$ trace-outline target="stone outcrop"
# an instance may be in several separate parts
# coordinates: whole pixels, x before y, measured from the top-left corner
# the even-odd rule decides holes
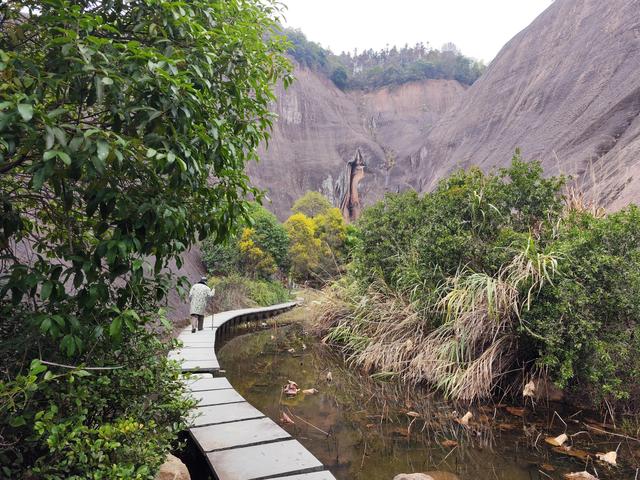
[[[396,475],[393,480],[459,480],[458,476],[452,473],[443,471],[432,471],[430,472],[422,473],[402,474]]]
[[[189,472],[187,468],[181,460],[169,453],[165,462],[161,467],[154,480],[191,480]]]

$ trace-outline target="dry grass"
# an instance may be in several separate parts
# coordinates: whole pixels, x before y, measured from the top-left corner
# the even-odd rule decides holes
[[[453,399],[471,401],[488,398],[507,373],[513,370],[517,362],[517,344],[515,330],[519,323],[522,310],[530,307],[531,301],[545,282],[551,282],[557,268],[557,255],[537,252],[533,238],[529,238],[528,244],[495,276],[463,270],[448,280],[441,290],[440,298],[431,311],[420,311],[410,297],[393,290],[381,283],[372,284],[364,295],[358,294],[357,288],[344,282],[331,288],[316,312],[316,324],[319,330],[326,333],[325,341],[341,346],[349,362],[367,371],[397,376],[411,384],[430,383]],[[439,322],[436,328],[429,326]]]
[[[597,218],[603,218],[606,214],[606,210],[602,207],[593,199],[588,199],[583,190],[575,186],[571,186],[566,189],[565,196],[565,213],[573,212],[584,213],[588,213]]]

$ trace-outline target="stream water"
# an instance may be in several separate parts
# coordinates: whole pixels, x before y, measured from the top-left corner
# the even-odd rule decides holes
[[[377,381],[346,368],[341,358],[311,335],[305,333],[300,323],[235,336],[225,341],[218,353],[218,358],[232,384],[249,402],[279,423],[316,456],[340,480],[390,480],[399,473],[426,472],[438,480],[509,480],[562,479],[566,473],[588,470],[603,479],[634,479],[640,444],[630,440],[600,433],[596,429],[610,429],[577,409],[567,411],[551,406],[495,405],[473,408],[448,402],[429,392],[402,390],[394,384]],[[317,389],[319,393],[286,397],[281,390],[288,380],[294,381],[303,389]],[[596,452],[608,452],[617,449],[620,466],[614,467],[594,459]],[[564,447],[555,448],[545,442],[545,438],[562,434],[567,433],[569,438]],[[473,416],[467,426],[457,422],[469,409]],[[283,422],[284,413],[294,424]]]

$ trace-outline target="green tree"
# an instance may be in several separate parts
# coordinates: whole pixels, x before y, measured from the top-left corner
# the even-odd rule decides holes
[[[279,6],[269,0],[190,1],[142,0],[91,2],[76,0],[15,0],[4,6],[0,39],[0,250],[4,264],[0,275],[1,363],[7,383],[1,385],[0,423],[4,426],[0,460],[21,479],[25,470],[43,478],[151,478],[182,417],[179,386],[153,392],[150,382],[137,382],[137,376],[178,379],[172,365],[150,360],[165,357],[166,345],[155,343],[144,325],[157,319],[157,301],[163,300],[172,282],[163,271],[197,240],[209,237],[223,240],[249,208],[244,198],[253,191],[243,170],[246,162],[256,158],[256,148],[267,136],[273,119],[268,106],[274,98],[272,87],[282,77],[287,85],[289,64],[282,54],[285,47],[274,33]],[[22,362],[37,358],[73,365],[117,366],[125,384],[108,387],[109,375],[77,375],[74,402],[57,375],[36,362],[25,377]],[[99,449],[103,429],[118,424],[131,414],[140,415],[146,425],[140,442],[119,440],[123,446],[103,457],[86,450]],[[106,387],[116,396],[107,406],[101,398]],[[56,442],[73,442],[74,450],[61,450]],[[150,403],[163,408],[144,409]]]
[[[281,274],[286,275],[290,267],[289,252],[289,239],[286,230],[273,214],[257,203],[252,203],[249,209],[244,223],[251,231],[250,240],[262,251],[268,254],[275,263]],[[204,240],[202,247],[202,258],[208,271],[213,274],[228,275],[235,273],[254,275],[254,271],[245,271],[245,265],[254,264],[243,257],[248,250],[241,250],[240,245],[243,239],[234,234],[227,242],[221,243],[216,238]]]
[[[320,265],[320,261],[322,250],[322,243],[315,236],[315,226],[313,220],[302,213],[297,213],[288,218],[284,225],[288,233],[291,243],[289,252],[292,264],[291,273],[294,279],[301,282],[309,281],[314,282],[318,281],[317,275]]]
[[[346,69],[342,66],[338,66],[340,67],[335,68],[331,75],[331,79],[336,86],[342,90],[346,88],[348,84],[348,77]]]
[[[286,230],[273,213],[258,204],[254,204],[250,210],[250,224],[254,232],[253,239],[258,246],[271,255],[280,271],[286,274],[290,267],[290,262],[288,253],[289,245],[289,238]]]
[[[315,229],[315,236],[321,241],[323,248],[323,255],[320,262],[322,272],[327,279],[332,278],[338,275],[342,266],[345,264],[348,258],[348,252],[346,248],[347,232],[347,226],[339,209],[332,208],[313,218]]]
[[[326,212],[333,207],[329,200],[325,196],[318,192],[314,191],[308,191],[301,197],[295,201],[291,209],[293,213],[301,213],[311,218]]]

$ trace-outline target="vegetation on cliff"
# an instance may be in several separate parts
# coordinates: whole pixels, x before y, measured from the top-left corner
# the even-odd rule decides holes
[[[358,223],[359,240],[349,274],[330,289],[328,299],[321,308],[320,324],[330,341],[342,346],[353,363],[379,375],[399,377],[411,383],[429,383],[454,398],[470,400],[486,398],[501,391],[516,394],[529,379],[549,378],[589,401],[638,401],[640,374],[640,303],[640,211],[636,206],[608,215],[588,204],[574,191],[565,191],[563,178],[544,178],[538,163],[524,163],[517,154],[510,168],[486,175],[477,169],[461,171],[440,182],[434,192],[420,196],[414,192],[391,195],[365,211]]]
[[[402,48],[394,47],[376,51],[371,49],[360,52],[343,52],[338,55],[307,39],[301,30],[285,29],[284,33],[290,43],[289,54],[301,65],[323,73],[341,89],[372,89],[403,84],[408,82],[429,79],[453,79],[467,85],[473,84],[485,70],[484,64],[465,56],[452,44],[446,44],[440,50],[431,48],[420,43],[412,47],[406,45]]]
[[[274,84],[282,77],[287,83],[289,66],[282,44],[272,34],[279,8],[268,0],[246,0],[173,2],[161,0],[82,2],[71,0],[13,1],[3,7],[0,41],[0,245],[0,347],[0,475],[7,478],[88,479],[151,479],[182,426],[191,401],[183,399],[178,365],[165,359],[173,344],[162,342],[149,331],[160,329],[163,316],[157,309],[173,284],[165,269],[194,243],[205,236],[223,240],[249,208],[244,196],[252,191],[242,170],[268,135],[272,117],[269,108]]]

